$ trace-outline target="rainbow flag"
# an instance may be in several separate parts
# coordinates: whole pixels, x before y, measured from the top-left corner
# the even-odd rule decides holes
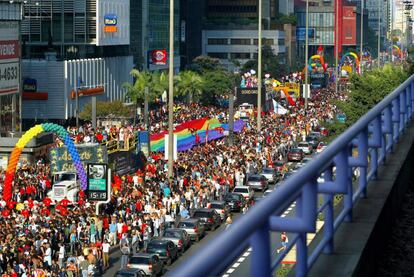
[[[204,119],[199,119],[185,122],[175,127],[174,132],[177,136],[177,149],[179,152],[186,151],[190,149],[197,144],[197,140],[196,135],[199,137],[198,144],[203,143],[221,138],[225,136],[224,131],[228,131],[228,124],[221,124],[217,118],[210,119],[202,118]],[[160,152],[164,151],[165,141],[164,137],[169,131],[164,131],[150,136],[151,151],[156,152]],[[245,124],[242,120],[239,120],[234,123],[234,132],[241,132]]]

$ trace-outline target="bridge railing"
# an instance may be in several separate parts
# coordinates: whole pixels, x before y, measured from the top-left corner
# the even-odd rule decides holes
[[[283,183],[270,195],[255,205],[244,215],[234,222],[230,228],[220,234],[168,275],[180,277],[205,276],[220,276],[247,248],[252,247],[250,272],[250,276],[271,276],[289,250],[296,244],[296,276],[306,276],[308,272],[321,253],[332,254],[334,247],[334,234],[342,222],[352,222],[352,212],[354,203],[360,199],[367,197],[367,183],[376,178],[379,164],[385,161],[386,156],[390,153],[412,118],[414,110],[414,74],[385,98],[330,144],[323,152]],[[270,231],[295,233],[281,256],[270,252]],[[307,233],[315,233],[318,213],[323,213],[324,219],[323,236],[311,253],[307,245]],[[343,203],[341,212],[335,218],[333,197],[337,194],[343,194]],[[282,217],[283,212],[296,200],[295,217]],[[358,180],[354,182],[353,171],[359,170]],[[323,203],[318,203],[318,194],[323,194]],[[323,174],[323,182],[318,182],[318,178]]]

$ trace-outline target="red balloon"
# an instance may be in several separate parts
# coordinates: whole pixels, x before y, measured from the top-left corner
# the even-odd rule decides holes
[[[10,215],[10,211],[8,209],[4,209],[2,212],[2,216],[5,217],[9,217]]]

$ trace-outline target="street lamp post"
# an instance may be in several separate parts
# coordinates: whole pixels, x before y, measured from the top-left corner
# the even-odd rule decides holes
[[[360,39],[360,59],[362,59],[363,51],[363,37],[364,33],[363,29],[364,13],[364,1],[366,0],[361,0],[361,17],[360,28],[361,32]],[[364,73],[363,72],[363,68],[360,64],[360,74]]]
[[[259,0],[258,15],[258,79],[257,84],[258,88],[257,109],[257,132],[260,133],[261,129],[261,113],[262,109],[261,105],[262,99],[261,100],[262,84],[262,0]]]
[[[308,54],[309,42],[308,32],[309,26],[309,0],[306,0],[306,4],[305,29],[305,86],[304,90],[305,98],[305,110],[307,110],[308,104],[308,98],[309,94],[308,87],[308,65],[307,67],[308,58],[309,52]]]
[[[339,11],[339,5],[338,1],[340,0],[336,0],[335,7],[335,92],[337,95],[338,91],[339,72],[338,68],[339,58],[339,50],[338,43],[339,45],[338,34],[339,25],[338,27],[339,21],[338,13]]]
[[[381,28],[381,16],[382,10],[383,0],[379,0],[380,4],[378,15],[378,43],[377,48],[378,46],[377,53],[378,53],[377,56],[378,70],[380,67],[380,46]],[[362,61],[362,57],[361,55],[361,59]]]
[[[174,154],[174,148],[173,125],[173,79],[174,71],[173,73],[174,67],[174,0],[170,0],[169,26],[169,88],[168,115],[169,115],[168,124],[168,177],[171,178],[173,177],[173,170],[174,160],[173,162]]]

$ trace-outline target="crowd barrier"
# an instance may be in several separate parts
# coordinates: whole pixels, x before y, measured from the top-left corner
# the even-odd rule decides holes
[[[367,197],[367,183],[376,178],[379,164],[383,163],[390,152],[403,134],[413,115],[414,108],[414,74],[330,144],[323,152],[278,187],[274,192],[251,208],[248,212],[233,223],[230,228],[220,234],[178,267],[170,272],[168,276],[184,277],[197,276],[220,276],[247,248],[252,247],[249,276],[271,276],[289,250],[296,245],[296,261],[295,272],[296,276],[307,276],[308,272],[321,253],[332,254],[334,247],[334,235],[341,223],[352,221],[353,205],[361,198]],[[270,252],[270,231],[293,233],[285,250],[279,255]],[[307,245],[307,233],[315,233],[317,217],[322,212],[324,216],[324,226],[321,239],[311,253]],[[343,194],[343,205],[338,215],[334,217],[334,203],[333,199],[335,194]],[[296,200],[296,211],[294,217],[281,217],[282,213]],[[360,172],[357,182],[353,184],[352,172],[357,168]],[[323,203],[318,202],[318,194],[323,194]],[[318,178],[324,173],[324,182],[318,182]]]

